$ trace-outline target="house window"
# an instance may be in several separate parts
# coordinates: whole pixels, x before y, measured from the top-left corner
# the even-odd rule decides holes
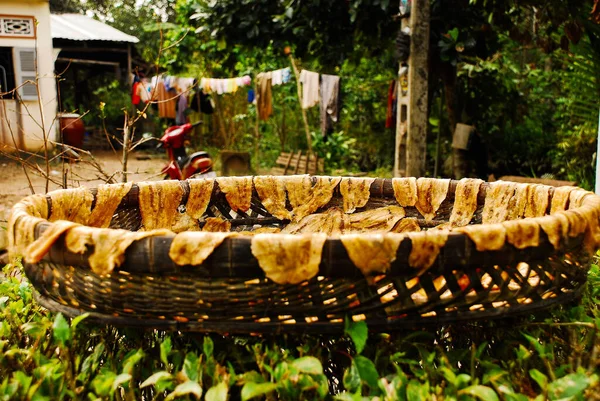
[[[22,100],[37,100],[38,96],[37,92],[36,79],[37,72],[36,63],[37,61],[35,48],[13,48],[13,53],[15,77],[16,84],[19,88],[18,91]]]
[[[12,94],[7,92],[14,90],[15,86],[14,62],[13,59],[13,49],[9,47],[0,47],[0,93],[6,94],[1,98],[11,98],[14,96]]]
[[[36,38],[34,17],[25,16],[14,16],[0,15],[0,36],[5,37]]]

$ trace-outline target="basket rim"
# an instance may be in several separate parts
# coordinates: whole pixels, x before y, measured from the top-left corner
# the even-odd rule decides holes
[[[585,230],[575,235],[568,235],[562,239],[578,245],[584,237],[588,238],[591,230],[592,240],[591,247],[596,248],[600,244],[600,240],[597,236],[598,217],[600,216],[600,196],[576,187],[568,187],[581,196],[580,205],[562,213],[571,212],[585,220]],[[176,235],[171,233],[146,237],[136,241],[126,250],[124,263],[120,266],[120,270],[144,272],[139,268],[141,260],[134,255],[149,249],[153,252],[147,259],[153,259],[157,251],[163,252],[169,248]],[[448,238],[442,249],[447,249],[452,247],[461,248],[462,259],[454,254],[446,261],[444,252],[439,262],[443,265],[449,261],[469,266],[471,258],[485,258],[491,251],[478,251],[473,241],[463,230],[459,232],[445,229],[438,231]],[[66,251],[63,243],[59,241],[52,244],[50,251],[43,258],[48,261],[89,268],[88,253],[76,254]],[[370,196],[378,198],[394,198],[393,180],[397,178],[375,178],[370,185]],[[223,239],[221,247],[226,249],[239,248],[249,249],[255,237],[242,235]],[[558,250],[550,245],[547,236],[540,230],[538,251],[535,257],[548,257]],[[139,186],[134,183],[123,198],[119,207],[138,205]],[[415,239],[425,239],[430,231],[414,232],[410,237],[406,234],[387,233],[382,235],[391,236],[402,236],[402,243],[411,242]],[[34,239],[39,239],[43,233],[55,224],[45,219],[36,223],[34,227]],[[525,252],[520,252],[513,245],[506,243],[502,249],[492,254],[500,259],[505,251],[517,252],[523,258],[527,259],[527,255],[532,249],[527,247]],[[557,215],[544,215],[546,216],[512,220],[520,227],[524,227],[529,222],[545,219],[545,221],[558,220]],[[343,249],[342,240],[338,237],[327,237],[324,242],[324,249]],[[493,183],[481,182],[477,198],[479,204],[485,202],[487,191]],[[445,199],[452,201],[457,186],[463,181],[444,179],[450,185]],[[514,184],[529,187],[537,186],[546,188],[551,199],[556,188],[544,185],[525,183]],[[473,224],[468,226],[471,231],[484,231],[491,224]],[[258,234],[256,235],[287,236],[298,237],[302,235],[312,237],[324,234],[278,234]],[[29,196],[13,207],[13,213],[23,208]],[[189,191],[189,182],[202,180],[186,180],[179,183]],[[382,234],[365,233],[363,238],[377,238]],[[75,194],[81,189],[63,189],[57,190]],[[369,178],[346,177],[351,180],[361,181]],[[152,185],[163,185],[166,181],[154,181]],[[95,198],[98,188],[91,188],[90,191]],[[330,178],[325,176],[310,176],[311,179]],[[22,215],[18,215],[12,224],[17,224]],[[45,195],[46,201],[49,201],[53,192]],[[294,176],[283,176],[279,179],[286,180]],[[93,230],[100,230],[100,228],[89,227]],[[330,258],[336,252],[329,252]],[[218,235],[206,233],[210,236]],[[497,184],[505,181],[496,181]],[[588,226],[593,224],[597,227]],[[432,179],[438,181],[442,179]]]

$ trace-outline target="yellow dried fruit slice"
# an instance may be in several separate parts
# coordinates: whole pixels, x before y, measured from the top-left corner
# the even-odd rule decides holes
[[[25,255],[25,261],[29,263],[38,263],[46,255],[52,246],[58,239],[62,235],[68,230],[79,225],[78,223],[70,222],[72,221],[59,220],[50,225],[43,233],[40,237],[33,242],[27,247]]]
[[[193,219],[198,220],[204,215],[210,202],[215,180],[209,179],[191,179],[188,180],[190,191],[186,206],[186,213]]]
[[[395,233],[418,232],[422,230],[418,223],[417,219],[413,218],[403,218],[392,228],[391,232]]]
[[[303,219],[298,222],[293,222],[287,225],[281,232],[291,234],[312,233],[323,233],[329,236],[338,236],[341,234],[344,224],[344,215],[341,209],[337,208],[329,208],[325,213],[312,214],[303,218]]]
[[[545,215],[549,204],[549,191],[550,187],[543,185],[531,185],[528,195],[528,201],[526,205],[524,217],[528,218],[531,217],[541,217]]]
[[[568,221],[563,217],[562,219],[557,216],[546,216],[533,219],[538,223],[542,230],[547,236],[549,241],[555,249],[559,249],[561,239],[564,234],[568,229]],[[566,227],[563,227],[563,223],[566,223]]]
[[[571,210],[579,207],[582,206],[584,200],[588,195],[592,195],[592,193],[581,189],[578,189],[570,193],[569,210]]]
[[[484,180],[476,179],[470,179],[466,178],[460,180],[456,188],[454,204],[449,221],[453,226],[465,226],[469,224],[478,206],[477,200],[480,187]]]
[[[132,183],[121,183],[123,184],[99,185],[96,196],[95,205],[86,224],[92,227],[108,227],[115,211],[121,202],[124,196],[128,194],[132,186]]]
[[[370,188],[375,179],[373,178],[342,178],[341,180],[339,189],[343,199],[343,209],[345,213],[353,213],[358,208],[364,207],[367,203],[370,197]]]
[[[291,219],[291,213],[286,208],[286,192],[285,183],[283,180],[273,176],[258,176],[254,178],[254,186],[263,205],[268,212],[275,217],[282,220],[287,219]]]
[[[599,225],[600,215],[599,209],[600,201],[596,196],[588,196],[583,202],[583,206],[576,210],[583,216],[586,221],[587,225],[584,238],[584,249],[590,253],[594,252],[600,245],[600,223]]]
[[[282,177],[281,180],[284,184],[291,207],[295,209],[308,202],[311,199],[312,179],[309,175],[299,175],[297,176],[290,176]]]
[[[178,265],[191,265],[196,266],[202,264],[226,238],[236,234],[230,233],[218,233],[196,232],[184,232],[176,235],[172,242],[169,252],[170,258]]]
[[[37,224],[44,222],[48,215],[48,203],[46,197],[41,195],[31,195],[18,203],[12,208],[7,227],[8,245],[9,255],[11,259],[18,256],[23,256],[28,245],[35,240],[34,231]]]
[[[298,221],[316,211],[320,208],[328,204],[332,197],[334,189],[340,183],[341,177],[331,178],[333,177],[315,177],[316,181],[315,185],[311,187],[312,179],[308,176],[298,176],[285,179],[285,184],[292,209],[293,220]]]
[[[506,238],[508,242],[518,249],[523,249],[529,247],[535,247],[539,245],[539,233],[540,227],[535,219],[524,219],[518,220],[506,221],[502,223],[506,231]]]
[[[202,229],[203,232],[229,232],[231,229],[231,223],[227,220],[217,217],[210,217],[205,219],[206,223]]]
[[[426,220],[433,220],[440,206],[446,198],[448,192],[450,181],[449,179],[418,178],[417,181],[417,187],[418,199],[416,205],[415,205],[417,209]]]
[[[407,234],[411,240],[412,244],[411,250],[409,256],[409,266],[416,268],[421,269],[420,275],[433,264],[439,254],[441,249],[446,243],[449,232],[445,230],[437,230],[433,231],[425,231],[410,233]]]
[[[49,218],[50,221],[65,220],[82,224],[86,224],[90,216],[93,199],[93,195],[86,187],[80,187],[75,189],[61,190],[54,191],[48,194],[51,199],[51,212]]]
[[[222,192],[225,193],[226,199],[232,210],[236,212],[239,211],[245,212],[249,210],[251,205],[252,189],[252,177],[218,177],[216,180]]]
[[[354,265],[367,277],[377,274],[382,274],[387,272],[390,267],[392,262],[396,259],[397,250],[401,242],[407,236],[398,234],[350,234],[340,236],[341,241]]]
[[[495,223],[497,224],[475,225],[467,226],[456,229],[455,231],[465,233],[474,243],[478,251],[496,251],[502,249],[505,243],[506,237],[506,229],[501,223]]]
[[[554,214],[560,211],[564,211],[567,207],[567,203],[569,200],[571,192],[577,188],[570,186],[563,186],[555,188],[551,203],[551,214]]]
[[[356,233],[367,232],[371,233],[380,232],[390,232],[401,219],[405,217],[405,212],[404,208],[397,206],[388,206],[354,214],[346,215],[346,220],[343,229],[343,233]]]
[[[171,180],[156,182],[141,182],[137,184],[139,188],[139,206],[142,219],[142,225],[145,231],[157,229],[171,229],[175,224],[179,218],[178,208],[181,203],[183,197],[184,191],[179,181]]]
[[[94,228],[83,226],[75,226],[68,230],[65,238],[65,242],[68,250],[74,253],[85,253],[88,247],[92,247],[93,250],[88,260],[92,271],[97,274],[101,275],[110,274],[113,270],[124,262],[126,249],[135,241],[149,237],[173,234],[170,230],[162,229],[140,232],[134,232],[126,230],[102,228]]]
[[[569,237],[576,237],[584,233],[586,229],[587,225],[586,221],[580,214],[577,210],[568,210],[561,212],[557,212],[558,215],[563,215],[568,220],[569,228]]]
[[[482,213],[482,223],[487,224],[500,223],[507,220],[509,209],[507,206],[515,193],[515,190],[518,184],[510,182],[498,181],[489,184],[486,195],[483,212]]]
[[[266,277],[279,284],[296,284],[312,278],[318,274],[323,247],[327,237],[325,234],[308,234],[302,235],[280,234],[258,234],[252,238],[251,250],[259,265],[265,273]]]
[[[415,206],[417,202],[418,198],[417,189],[417,182],[416,178],[412,177],[406,178],[392,178],[392,184],[396,200],[400,206],[407,207]]]

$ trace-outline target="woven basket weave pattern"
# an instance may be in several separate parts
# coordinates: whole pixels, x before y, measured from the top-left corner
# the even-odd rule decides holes
[[[339,239],[331,238],[325,243],[318,276],[296,285],[281,285],[267,279],[250,251],[250,237],[227,238],[201,266],[178,266],[167,257],[171,238],[154,237],[134,242],[127,251],[124,264],[110,274],[100,276],[86,266],[87,255],[70,254],[59,240],[41,263],[25,263],[26,274],[38,291],[40,303],[73,316],[88,311],[96,320],[123,325],[183,330],[234,332],[286,331],[329,332],[342,330],[345,317],[366,321],[373,330],[392,330],[426,322],[443,322],[476,318],[497,317],[541,308],[576,297],[586,279],[589,257],[582,249],[583,236],[568,238],[560,249],[553,249],[542,231],[539,247],[519,250],[507,243],[500,251],[477,251],[473,243],[463,234],[451,234],[432,267],[421,272],[407,265],[407,256],[412,248],[410,240],[404,240],[398,250],[398,255],[387,274],[366,279],[349,259]],[[288,223],[271,217],[254,191],[251,209],[245,213],[232,211],[219,187],[215,187],[205,217],[222,217],[232,222],[232,231],[250,231],[260,225],[280,227]],[[141,217],[137,202],[137,186],[121,202],[111,221],[110,227],[135,231],[141,228]],[[449,194],[440,207],[434,221],[425,221],[414,207],[406,207],[406,216],[417,218],[423,230],[448,221],[453,205],[456,182],[451,182]],[[390,180],[376,180],[371,187],[371,197],[363,211],[395,203]],[[480,224],[485,194],[482,190],[471,224]],[[323,209],[340,206],[342,202],[337,189],[332,199]],[[37,225],[36,236],[48,227]],[[187,191],[181,203],[185,206]]]

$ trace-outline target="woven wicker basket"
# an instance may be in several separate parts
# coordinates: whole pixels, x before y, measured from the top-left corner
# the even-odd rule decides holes
[[[296,176],[288,177],[241,177],[210,180],[169,181],[55,191],[45,196],[33,195],[14,206],[9,226],[12,255],[23,255],[26,274],[38,292],[38,299],[45,307],[73,316],[89,311],[91,318],[110,324],[173,330],[232,332],[275,332],[279,331],[336,332],[343,329],[345,317],[366,321],[372,330],[391,330],[429,323],[504,316],[535,310],[576,297],[586,279],[590,256],[599,245],[600,196],[575,188],[499,182],[488,184],[479,180],[375,179]],[[212,233],[194,234],[174,253],[176,239],[208,228],[210,220],[223,222],[232,234]],[[327,235],[303,233],[304,222],[314,216]],[[297,244],[306,240],[311,254],[304,259]],[[368,213],[388,208],[382,223]],[[113,233],[126,240],[109,240]],[[272,233],[282,229],[296,234]]]

